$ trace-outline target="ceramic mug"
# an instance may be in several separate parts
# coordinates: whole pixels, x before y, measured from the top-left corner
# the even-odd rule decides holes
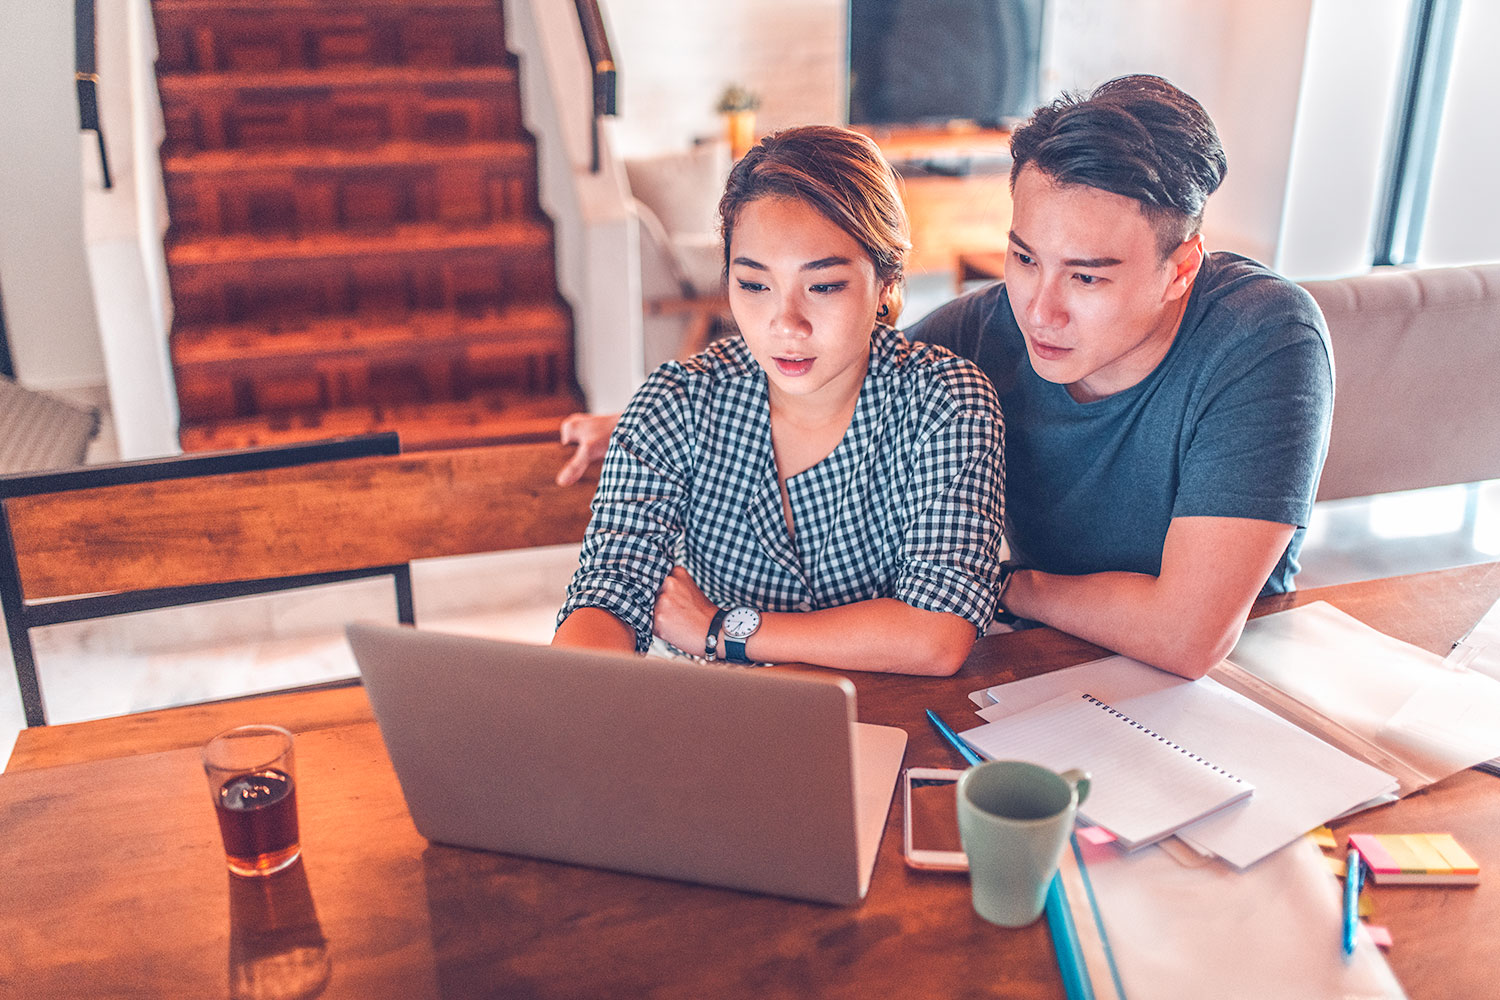
[[[1047,890],[1073,826],[1078,806],[1089,795],[1090,775],[1075,769],[1059,774],[1041,766],[1019,761],[988,761],[965,770],[957,785],[957,809],[961,843],[968,857],[973,904],[979,916],[1000,926],[1019,927],[1032,923],[1042,913]]]

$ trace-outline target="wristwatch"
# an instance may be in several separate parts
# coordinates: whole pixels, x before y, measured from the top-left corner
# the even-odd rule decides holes
[[[727,609],[717,608],[712,618],[705,640],[705,657],[710,661],[716,660],[719,640],[719,633],[723,622],[728,613]]]
[[[744,663],[751,662],[745,654],[746,640],[758,630],[761,625],[761,613],[755,609],[747,606],[740,606],[730,610],[724,620],[724,639],[725,657],[729,662]]]

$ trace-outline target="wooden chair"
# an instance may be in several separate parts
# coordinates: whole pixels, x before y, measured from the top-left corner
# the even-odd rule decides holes
[[[0,477],[0,592],[28,725],[45,725],[46,718],[29,630],[40,626],[387,574],[395,580],[399,620],[415,624],[409,563],[411,559],[480,553],[581,540],[587,522],[592,484],[558,488],[551,479],[564,458],[557,444],[513,445],[400,454],[395,433],[327,442],[155,460],[34,475]]]

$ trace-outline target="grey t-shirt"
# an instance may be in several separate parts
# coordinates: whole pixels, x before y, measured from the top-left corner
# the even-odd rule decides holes
[[[1006,534],[1015,561],[1050,572],[1072,575],[1117,570],[1159,575],[1166,532],[1174,516],[1220,516],[1258,519],[1299,526],[1261,593],[1289,591],[1327,446],[1333,399],[1332,357],[1326,325],[1313,299],[1298,286],[1252,260],[1223,252],[1210,255],[1196,279],[1178,334],[1160,365],[1138,385],[1088,404],[1075,402],[1063,386],[1040,379],[1031,366],[1002,281],[950,302],[907,330],[910,340],[939,344],[975,361],[996,385],[1005,418]]]

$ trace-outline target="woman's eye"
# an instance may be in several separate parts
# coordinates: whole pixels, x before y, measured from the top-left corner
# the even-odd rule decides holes
[[[763,291],[767,288],[764,284],[744,279],[738,279],[738,284],[741,289],[747,292],[758,292]]]
[[[847,287],[847,282],[835,282],[833,283],[822,283],[810,286],[810,290],[817,294],[831,294],[842,290]]]

